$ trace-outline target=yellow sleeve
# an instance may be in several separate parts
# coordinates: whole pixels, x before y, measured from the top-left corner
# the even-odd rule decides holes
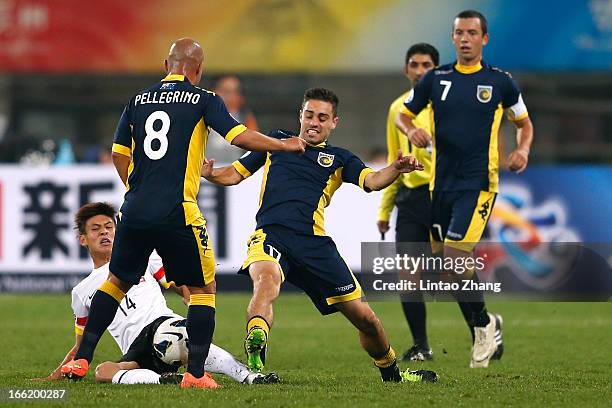
[[[388,151],[387,164],[390,165],[396,160],[398,151],[400,150],[400,146],[398,138],[398,130],[395,124],[395,117],[397,113],[391,107],[388,114],[386,131],[387,147]],[[384,221],[388,221],[395,205],[394,203],[396,194],[402,184],[401,176],[391,184],[391,185],[384,189],[380,206],[379,207],[378,220]]]

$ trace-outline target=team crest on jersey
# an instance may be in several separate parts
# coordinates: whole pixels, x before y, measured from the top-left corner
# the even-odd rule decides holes
[[[322,153],[324,152],[319,152],[317,161],[321,166],[325,167],[329,167],[333,164],[334,158],[335,156],[330,154]]]
[[[477,99],[482,103],[486,103],[490,101],[492,97],[492,86],[484,85],[478,85],[477,88]]]

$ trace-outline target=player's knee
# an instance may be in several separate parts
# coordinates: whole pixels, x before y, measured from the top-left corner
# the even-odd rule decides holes
[[[355,320],[355,326],[361,331],[365,333],[370,335],[374,335],[378,333],[381,327],[380,321],[373,311],[369,310],[370,311],[365,311],[359,314]]]
[[[96,382],[111,382],[113,377],[118,370],[115,363],[109,362],[103,362],[96,367],[95,372],[95,378]]]
[[[274,264],[274,267],[261,268],[251,275],[253,281],[254,293],[264,292],[271,296],[275,297],[279,294],[281,282],[282,281],[280,272]]]

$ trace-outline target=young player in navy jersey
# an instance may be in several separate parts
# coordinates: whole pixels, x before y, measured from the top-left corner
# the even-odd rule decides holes
[[[180,387],[217,388],[217,384],[204,370],[204,362],[207,357],[214,330],[215,302],[215,265],[212,247],[208,237],[205,221],[197,205],[201,167],[203,162],[209,126],[231,143],[248,150],[304,152],[304,142],[298,139],[280,140],[268,137],[248,129],[230,116],[220,97],[197,86],[202,76],[203,51],[198,43],[186,37],[173,43],[165,65],[168,75],[160,82],[134,96],[125,108],[116,130],[113,147],[113,162],[127,189],[117,225],[115,248],[111,256],[109,277],[100,287],[92,300],[90,312],[81,343],[73,360],[65,364],[61,370],[66,377],[77,379],[86,375],[96,346],[101,336],[112,321],[121,301],[132,285],[137,284],[145,271],[150,254],[156,249],[164,263],[168,280],[188,287],[191,294],[187,320],[187,332],[190,340],[187,370]]]
[[[320,312],[325,315],[339,311],[358,329],[362,346],[380,370],[383,381],[435,381],[437,377],[432,371],[400,372],[396,362],[396,357],[382,325],[366,301],[362,300],[362,291],[359,283],[339,253],[332,239],[326,235],[324,227],[324,209],[328,206],[335,191],[345,182],[352,183],[367,191],[382,189],[391,184],[400,174],[423,168],[414,157],[400,154],[392,164],[379,171],[374,171],[348,150],[333,146],[326,141],[339,120],[337,113],[338,100],[334,92],[321,88],[306,90],[299,118],[301,125],[299,137],[305,139],[308,144],[303,155],[251,152],[229,166],[213,170],[211,161],[203,165],[202,176],[215,183],[225,185],[238,184],[263,166],[264,172],[256,230],[248,242],[248,254],[240,273],[250,275],[253,282],[253,295],[247,310],[248,319],[245,346],[249,367],[257,371],[263,368],[268,337],[273,320],[273,303],[279,294],[281,284],[285,279],[303,289]],[[292,138],[292,132],[276,131],[270,134],[279,139]]]
[[[488,42],[487,21],[480,12],[469,10],[458,14],[453,23],[452,39],[457,52],[457,61],[429,71],[419,82],[404,103],[404,109],[399,112],[396,123],[416,147],[425,147],[433,141],[431,189],[432,193],[432,248],[438,252],[444,251],[444,257],[468,257],[481,238],[493,207],[498,190],[499,178],[498,133],[504,111],[516,127],[517,148],[510,154],[507,161],[509,169],[520,173],[526,168],[533,135],[533,128],[517,83],[509,74],[482,61],[483,46]],[[501,316],[487,313],[483,296],[480,291],[472,301],[459,300],[463,314],[473,331],[474,340],[470,367],[487,367],[491,358],[497,353],[500,357],[501,331]],[[434,127],[431,135],[415,126],[413,121],[418,113],[431,103],[434,117]]]

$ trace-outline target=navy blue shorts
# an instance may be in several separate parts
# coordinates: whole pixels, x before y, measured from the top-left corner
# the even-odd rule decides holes
[[[139,282],[146,270],[151,253],[155,248],[162,259],[167,281],[173,282],[178,286],[183,285],[202,287],[211,283],[215,280],[215,262],[212,246],[209,240],[204,219],[200,218],[191,225],[162,230],[138,229],[127,226],[119,221],[117,225],[115,239],[109,268],[112,273],[124,282],[135,284]]]
[[[359,283],[346,263],[339,253],[333,240],[326,236],[317,236],[300,233],[279,225],[270,225],[257,230],[248,241],[248,248],[247,259],[238,273],[248,275],[249,266],[253,263],[259,261],[273,261],[280,267],[282,281],[286,280],[305,291],[321,314],[326,315],[337,311],[335,304],[362,298],[362,291]]]
[[[497,194],[493,192],[465,190],[467,191],[433,191],[431,209],[432,222],[431,233],[432,249],[436,252],[441,251],[441,243],[470,253],[480,240],[492,211]]]

